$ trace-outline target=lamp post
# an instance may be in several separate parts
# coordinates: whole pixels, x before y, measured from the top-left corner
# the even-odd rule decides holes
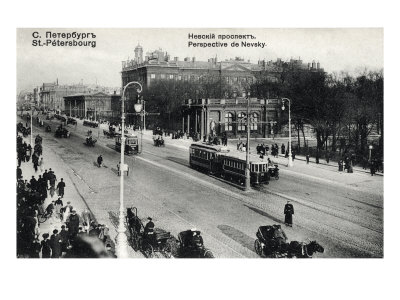
[[[33,145],[33,123],[32,125],[33,120],[32,122],[33,116],[33,104],[31,101],[30,105],[31,103],[31,110],[30,123],[30,127],[31,131],[30,129],[31,133],[30,131],[31,138],[30,136],[30,143],[32,147]]]
[[[287,98],[282,98],[282,110],[285,110],[284,101],[287,101],[289,109],[288,110],[288,116],[289,122],[288,120],[289,132],[289,138],[288,155],[288,167],[292,167],[293,165],[291,147],[291,100]]]
[[[117,243],[117,258],[128,258],[128,252],[127,247],[128,245],[126,233],[126,229],[124,223],[124,174],[125,166],[124,161],[125,141],[125,137],[124,128],[125,124],[124,101],[124,96],[126,88],[132,84],[136,84],[140,86],[140,89],[137,90],[139,94],[142,90],[142,86],[139,82],[134,81],[127,83],[123,89],[121,100],[121,131],[122,129],[121,136],[121,162],[120,166],[121,170],[120,183],[120,198],[119,219],[118,234],[116,239]]]
[[[373,147],[371,144],[369,147],[369,161],[371,164],[372,152]]]
[[[245,190],[249,190],[250,188],[250,171],[249,158],[249,154],[250,130],[250,112],[249,114],[250,108],[250,91],[247,96],[247,118],[246,123],[247,123],[246,127],[247,131],[246,142],[246,160],[245,179]]]
[[[143,101],[141,102],[137,102],[139,103],[134,104],[134,108],[137,114],[138,113],[144,113],[143,108]],[[141,142],[139,152],[140,153],[142,152],[143,140],[143,123],[142,121],[141,128]],[[143,122],[143,119],[142,120]]]

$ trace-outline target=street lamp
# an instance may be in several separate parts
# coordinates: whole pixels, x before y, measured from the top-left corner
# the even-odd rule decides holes
[[[290,111],[291,105],[291,100],[287,98],[282,98],[282,110],[285,110],[284,100],[288,102],[288,107],[289,107],[288,111],[288,115],[289,123],[288,121],[289,131],[289,138],[288,155],[288,167],[292,167],[293,165],[291,149],[291,109]]]
[[[245,190],[249,190],[250,188],[250,172],[249,155],[250,129],[250,112],[249,114],[250,108],[250,92],[248,92],[247,97],[247,121],[246,119],[247,127],[246,148],[246,160],[245,179]]]
[[[370,145],[369,148],[369,162],[371,162],[372,154],[371,156],[372,153],[373,145]]]
[[[137,114],[138,113],[142,113],[144,114],[144,110],[143,113],[142,111],[144,107],[142,103],[141,102],[137,102],[139,103],[134,104],[134,108]],[[143,131],[144,123],[143,125],[143,120],[142,118],[141,131],[141,143],[139,151],[140,154],[142,152],[143,140]]]
[[[139,82],[134,81],[127,83],[123,89],[121,100],[121,158],[121,162],[120,166],[121,170],[120,183],[120,200],[119,217],[119,221],[118,232],[116,242],[117,240],[117,247],[116,249],[118,258],[128,258],[128,251],[127,249],[128,245],[126,233],[126,229],[124,223],[124,206],[123,202],[124,186],[124,174],[125,166],[124,162],[125,140],[125,132],[124,134],[125,127],[124,98],[125,91],[127,87],[133,84],[139,85],[140,89],[136,89],[139,94],[142,90],[142,86]]]

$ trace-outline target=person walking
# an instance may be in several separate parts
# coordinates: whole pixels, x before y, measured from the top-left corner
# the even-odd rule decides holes
[[[61,242],[60,243],[61,249],[61,253],[66,252],[67,252],[68,246],[69,245],[68,240],[68,232],[65,225],[63,225],[62,224],[60,234],[59,232]]]
[[[83,227],[86,232],[89,232],[90,225],[94,219],[91,213],[88,209],[89,208],[85,208],[82,213],[81,215]]]
[[[293,222],[292,217],[292,216],[294,213],[294,208],[290,201],[287,201],[287,203],[284,208],[285,220],[285,225],[288,226],[292,227]]]
[[[67,226],[69,234],[69,237],[70,241],[73,241],[79,231],[79,217],[76,213],[76,211],[77,210],[73,209],[69,218],[67,221]]]
[[[65,186],[65,182],[63,182],[63,178],[61,178],[61,179],[57,186],[58,194],[62,199],[64,195],[64,191],[66,184]]]
[[[60,197],[58,197],[58,198],[55,202],[55,208],[56,216],[61,219],[61,208],[63,207],[63,203]]]
[[[51,258],[60,258],[61,254],[61,241],[62,241],[57,229],[54,229],[53,232],[52,236],[50,238],[50,243],[52,251],[52,255]]]
[[[48,240],[49,236],[49,234],[47,233],[45,233],[42,235],[43,239],[41,242],[42,259],[43,258],[50,258],[51,256],[51,250],[50,241]]]
[[[39,169],[40,167],[40,172],[43,172],[44,164],[43,157],[41,157],[38,163]]]
[[[309,164],[309,160],[310,156],[307,152],[306,157],[306,163]]]
[[[101,154],[97,159],[98,167],[101,167],[102,165],[103,159]]]

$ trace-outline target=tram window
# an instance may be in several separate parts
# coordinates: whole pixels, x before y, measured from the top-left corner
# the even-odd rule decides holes
[[[259,167],[258,169],[259,165],[255,165],[255,172],[258,172],[259,171]]]

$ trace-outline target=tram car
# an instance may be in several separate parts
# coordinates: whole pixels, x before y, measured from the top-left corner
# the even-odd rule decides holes
[[[126,135],[125,133],[125,154],[130,155],[139,153],[139,146],[138,137],[136,136],[130,135]],[[117,151],[121,151],[121,134],[116,134],[115,143],[115,148]]]
[[[246,162],[245,153],[230,153],[227,148],[217,145],[211,145],[195,143],[189,147],[189,163],[191,168],[197,169],[205,172],[211,175],[217,176],[237,184],[244,185],[245,183],[245,174]],[[256,157],[251,157],[249,161],[250,167],[250,183],[253,185],[268,184],[270,179],[270,175],[268,171],[268,162]]]

